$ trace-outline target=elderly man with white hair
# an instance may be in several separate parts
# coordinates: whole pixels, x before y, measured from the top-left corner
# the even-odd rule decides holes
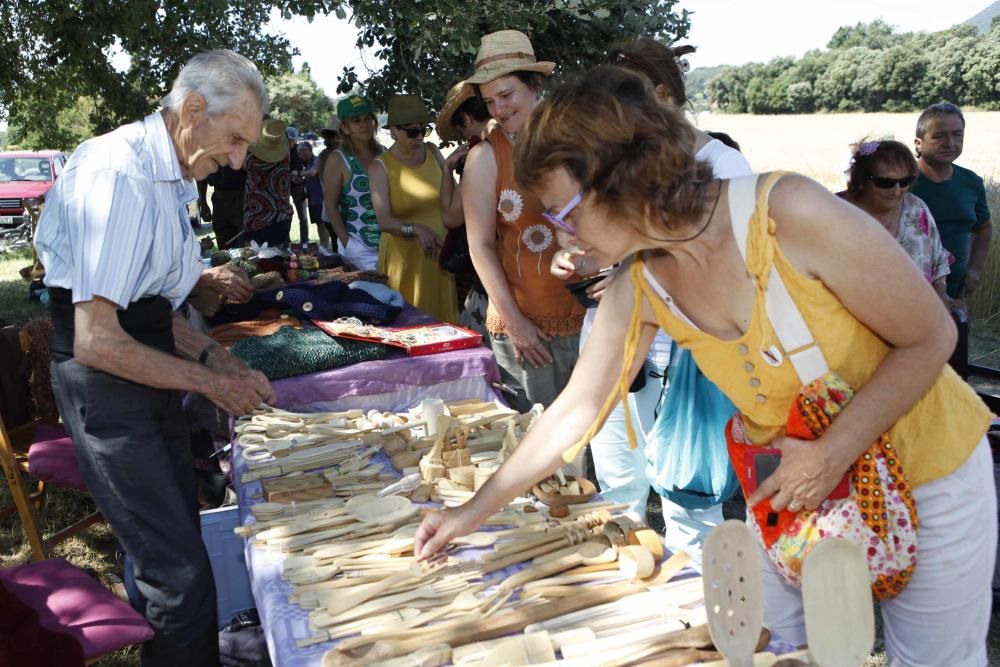
[[[218,50],[197,55],[184,66],[158,112],[79,146],[47,199],[35,243],[46,269],[54,329],[51,343],[53,385],[60,412],[74,440],[82,477],[132,563],[146,618],[157,634],[141,648],[143,666],[218,666],[218,649],[215,590],[209,559],[201,537],[191,455],[180,392],[200,392],[231,414],[240,415],[275,397],[265,376],[251,370],[175,313],[202,274],[197,241],[187,218],[187,203],[197,198],[195,183],[225,165],[240,169],[249,145],[258,139],[269,99],[257,67],[232,51]]]

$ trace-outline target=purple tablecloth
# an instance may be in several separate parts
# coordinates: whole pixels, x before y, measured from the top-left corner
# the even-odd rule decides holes
[[[358,364],[342,368],[279,380],[272,383],[278,399],[278,406],[288,409],[311,404],[315,410],[332,409],[326,404],[337,402],[340,409],[364,408],[363,402],[344,400],[353,397],[393,394],[394,398],[390,403],[396,405],[412,405],[412,399],[421,399],[434,395],[426,393],[426,388],[435,385],[467,385],[463,388],[473,393],[448,398],[465,398],[479,395],[478,385],[485,381],[487,387],[501,378],[492,352],[484,346],[479,347],[418,357],[407,357],[404,352],[393,350],[387,359]],[[405,326],[432,323],[435,319],[408,305],[393,326]],[[476,386],[468,386],[473,379]]]

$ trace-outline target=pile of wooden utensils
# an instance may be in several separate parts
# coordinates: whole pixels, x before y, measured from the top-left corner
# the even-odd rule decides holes
[[[268,502],[286,502],[353,495],[377,491],[396,478],[375,459],[379,452],[389,459],[393,468],[404,475],[418,474],[422,484],[408,492],[415,501],[444,500],[448,505],[462,502],[483,484],[515,447],[541,413],[540,405],[523,415],[495,403],[469,400],[446,403],[440,400],[427,400],[415,411],[404,413],[353,410],[344,412],[296,413],[265,407],[238,419],[235,426],[236,438],[247,467],[240,480],[244,483],[262,479]],[[324,473],[305,472],[328,467]]]

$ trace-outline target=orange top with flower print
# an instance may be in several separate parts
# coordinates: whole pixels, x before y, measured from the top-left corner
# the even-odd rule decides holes
[[[542,217],[543,206],[536,196],[516,181],[513,164],[513,145],[498,126],[490,133],[488,140],[493,147],[497,168],[496,193],[498,202],[496,220],[497,239],[496,251],[514,299],[522,313],[531,320],[547,335],[575,335],[580,333],[585,310],[565,287],[565,282],[551,275],[550,267],[553,256],[559,248],[555,235],[555,229]],[[486,327],[491,334],[506,334],[506,327],[491,301],[487,311]]]

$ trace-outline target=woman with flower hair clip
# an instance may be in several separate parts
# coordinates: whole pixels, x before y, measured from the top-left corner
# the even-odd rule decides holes
[[[909,192],[918,172],[918,166],[908,147],[894,140],[865,140],[857,144],[848,173],[849,180],[847,189],[837,194],[860,208],[876,219],[916,263],[921,273],[949,309],[955,306],[946,293],[946,281],[953,258],[943,247],[935,221],[927,205],[918,197]]]

